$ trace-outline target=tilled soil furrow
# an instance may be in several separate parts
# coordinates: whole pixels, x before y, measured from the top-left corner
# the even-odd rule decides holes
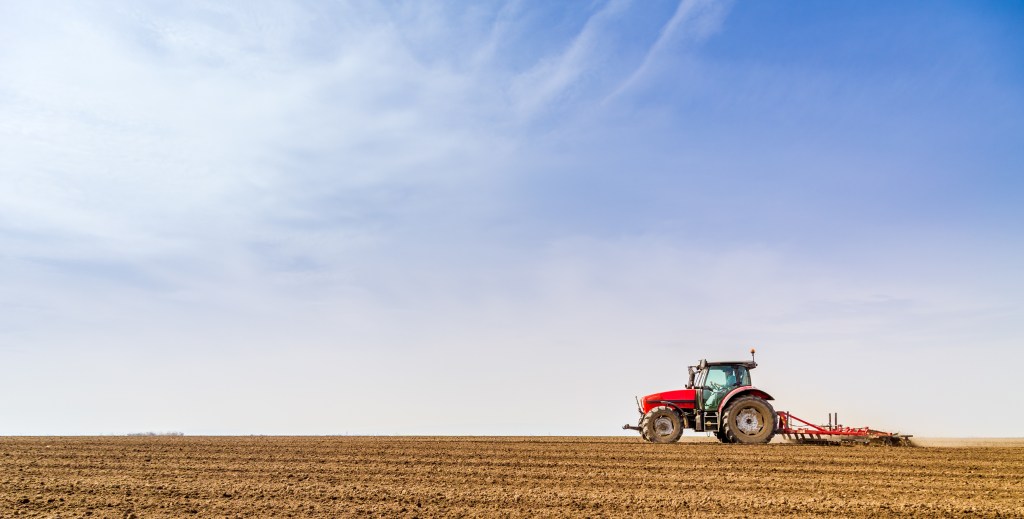
[[[1024,447],[935,448],[830,447],[789,445],[742,446],[711,443],[650,444],[626,438],[218,437],[0,438],[0,517],[122,517],[245,516],[316,517],[402,516],[615,517],[637,514],[727,516],[951,516],[1003,517],[1024,516]]]

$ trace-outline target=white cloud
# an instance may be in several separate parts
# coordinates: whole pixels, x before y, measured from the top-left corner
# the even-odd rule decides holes
[[[604,104],[619,96],[631,88],[645,76],[656,61],[660,53],[664,52],[672,43],[673,39],[684,37],[691,40],[702,40],[709,37],[718,30],[728,10],[728,2],[716,2],[712,0],[683,0],[678,3],[676,11],[670,19],[666,22],[653,45],[649,48],[641,62],[629,76],[605,99]]]
[[[592,71],[597,66],[599,46],[602,31],[607,31],[609,26],[623,11],[628,3],[624,0],[611,0],[603,8],[588,19],[582,29],[562,52],[544,59],[517,80],[512,87],[512,92],[524,117],[529,118],[567,92],[585,72]]]

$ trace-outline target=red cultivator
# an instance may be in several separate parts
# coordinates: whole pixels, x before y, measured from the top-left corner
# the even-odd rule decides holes
[[[828,425],[816,425],[784,411],[779,411],[778,416],[778,421],[777,433],[782,435],[785,439],[801,443],[833,444],[842,443],[871,443],[898,446],[905,446],[910,444],[910,435],[905,435],[880,431],[865,427],[860,428],[843,426],[838,423],[838,413],[830,413]]]

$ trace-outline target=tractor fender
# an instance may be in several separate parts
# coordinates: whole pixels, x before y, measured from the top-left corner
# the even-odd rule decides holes
[[[774,400],[774,398],[768,393],[753,386],[743,386],[734,389],[725,396],[718,407],[718,412],[720,416],[731,400],[737,397],[742,396],[749,395],[758,397],[764,400]]]

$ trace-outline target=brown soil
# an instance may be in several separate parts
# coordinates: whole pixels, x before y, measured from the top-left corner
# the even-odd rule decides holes
[[[657,445],[628,438],[337,437],[0,437],[0,517],[328,517],[383,516],[619,517],[654,514],[669,516],[935,516],[1024,517],[1024,445],[990,446],[902,448],[853,446],[837,447],[778,444],[747,446],[697,442]]]

